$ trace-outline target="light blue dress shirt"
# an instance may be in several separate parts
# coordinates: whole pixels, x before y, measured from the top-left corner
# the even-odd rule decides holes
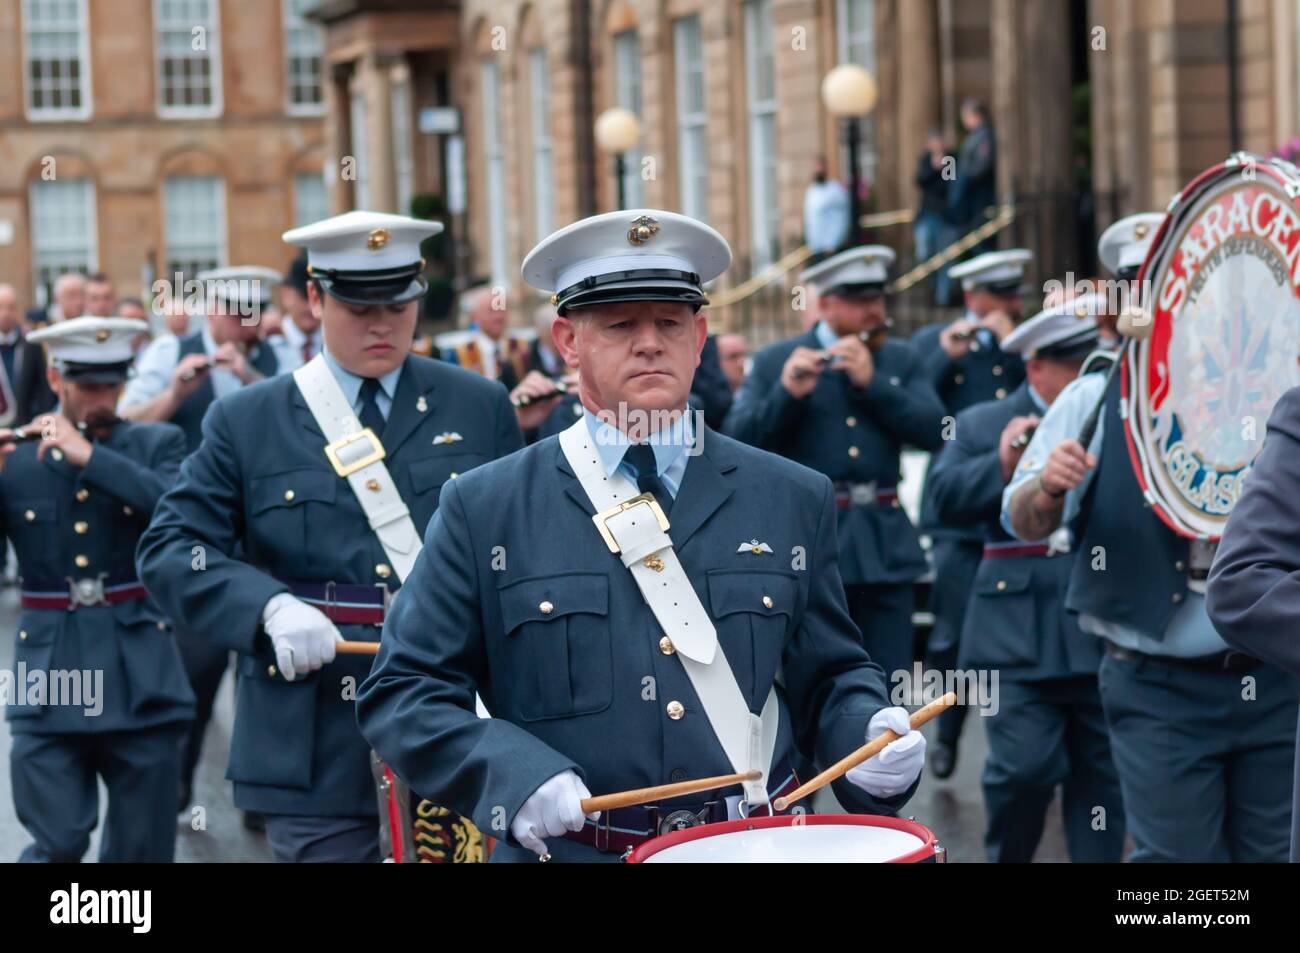
[[[654,455],[658,474],[675,500],[694,444],[693,428],[691,422],[692,414],[687,410],[668,428],[651,434],[646,442],[650,444]],[[632,444],[624,433],[617,428],[601,420],[589,410],[584,409],[584,417],[607,477],[617,470],[635,484],[636,475],[624,459],[627,450]]]
[[[1086,418],[1101,397],[1107,374],[1099,372],[1085,375],[1070,383],[1055,400],[1042,418],[1002,496],[1001,524],[1010,535],[1016,535],[1010,521],[1010,502],[1019,488],[1042,473],[1051,450],[1064,439],[1076,439]],[[1170,619],[1163,639],[1100,617],[1084,614],[1079,617],[1080,628],[1091,634],[1104,637],[1122,647],[1147,654],[1186,658],[1209,655],[1224,651],[1227,645],[1214,629],[1206,611],[1204,595],[1189,591],[1185,600]],[[1074,519],[1095,475],[1095,469],[1088,472],[1080,485],[1066,494],[1061,525],[1069,525]],[[1087,450],[1095,456],[1100,456],[1105,420],[1103,413]],[[1141,585],[1140,580],[1125,580],[1120,585]],[[1091,558],[1088,553],[1079,558]]]
[[[332,357],[326,347],[321,352],[326,364],[335,378],[349,403],[358,415],[361,411],[361,403],[360,391],[364,379],[344,369]],[[403,365],[399,364],[395,369],[379,379],[380,390],[376,397],[376,403],[382,416],[387,420]]]

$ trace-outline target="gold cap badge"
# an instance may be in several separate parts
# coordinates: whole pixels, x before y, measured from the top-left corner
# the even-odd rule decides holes
[[[632,227],[628,232],[627,236],[629,243],[635,246],[644,244],[659,232],[659,223],[651,217],[642,215],[633,220]]]
[[[369,232],[367,239],[367,248],[372,251],[377,251],[385,247],[391,239],[391,234],[386,228],[376,228]]]
[[[107,329],[100,329],[96,335],[96,340],[99,342],[105,342],[110,336],[110,331]]]
[[[1148,227],[1146,223],[1140,223],[1135,227],[1134,234],[1136,240],[1140,240],[1144,239],[1148,232]]]

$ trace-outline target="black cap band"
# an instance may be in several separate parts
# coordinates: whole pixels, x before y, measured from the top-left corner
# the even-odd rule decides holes
[[[119,383],[128,379],[134,360],[129,360],[108,364],[64,361],[56,363],[57,368],[62,376],[68,380],[81,383]]]

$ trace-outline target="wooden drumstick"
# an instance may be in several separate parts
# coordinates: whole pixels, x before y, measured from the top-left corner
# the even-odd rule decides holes
[[[335,644],[336,654],[359,655],[376,655],[379,650],[379,642],[338,640]]]
[[[591,797],[581,800],[581,808],[584,814],[655,802],[687,794],[719,788],[759,779],[763,775],[758,771],[712,777]]]
[[[842,776],[851,769],[871,758],[901,736],[889,729],[822,772],[786,796],[777,798],[773,804],[777,811],[785,810],[789,805],[803,798]],[[955,692],[950,692],[913,713],[910,717],[910,727],[915,730],[958,702]]]

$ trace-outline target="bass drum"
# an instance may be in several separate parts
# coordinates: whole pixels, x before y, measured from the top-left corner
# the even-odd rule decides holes
[[[380,850],[385,862],[402,863],[478,863],[487,861],[491,850],[491,839],[485,837],[472,821],[413,793],[373,751],[371,761],[378,794],[380,818]]]
[[[1129,346],[1122,379],[1123,410],[1131,460],[1144,494],[1160,518],[1176,533],[1209,545],[1218,539],[1263,443],[1266,421],[1280,396],[1300,381],[1300,170],[1290,163],[1239,154],[1199,175],[1174,199],[1138,276],[1145,315],[1151,322],[1150,335]]]

